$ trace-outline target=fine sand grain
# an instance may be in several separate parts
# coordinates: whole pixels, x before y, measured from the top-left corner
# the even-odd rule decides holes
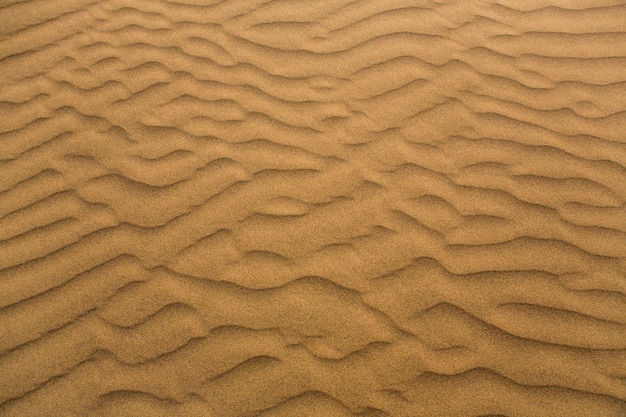
[[[0,417],[376,417],[624,417],[626,411],[626,0],[0,0]]]

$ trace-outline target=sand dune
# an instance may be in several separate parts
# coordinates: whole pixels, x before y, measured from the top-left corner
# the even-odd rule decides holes
[[[0,0],[0,416],[311,416],[616,417],[626,415],[626,7],[624,0],[152,0]]]

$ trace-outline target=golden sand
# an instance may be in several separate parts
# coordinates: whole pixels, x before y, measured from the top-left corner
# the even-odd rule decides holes
[[[404,417],[626,417],[626,1],[611,0],[0,0],[0,416],[39,417],[301,417],[391,416]]]

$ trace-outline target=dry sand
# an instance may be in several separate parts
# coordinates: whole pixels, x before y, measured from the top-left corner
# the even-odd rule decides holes
[[[0,415],[34,417],[435,416],[626,417],[626,4],[625,0],[0,0]]]

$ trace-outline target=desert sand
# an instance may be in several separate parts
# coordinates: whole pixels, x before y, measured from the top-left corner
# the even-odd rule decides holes
[[[626,417],[626,0],[0,0],[0,416],[31,417],[319,417],[377,416],[412,417]]]

